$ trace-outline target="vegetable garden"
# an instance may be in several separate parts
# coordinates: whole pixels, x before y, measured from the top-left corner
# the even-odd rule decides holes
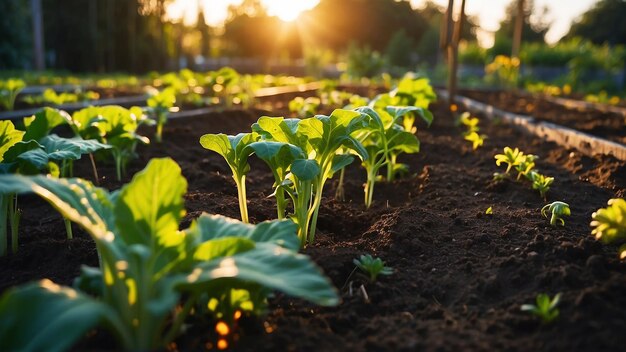
[[[149,98],[146,109],[111,106],[85,108],[71,113],[49,108],[21,121],[2,121],[2,202],[1,315],[0,334],[5,348],[37,350],[45,348],[204,349],[276,350],[339,349],[613,349],[623,342],[613,334],[624,326],[618,309],[623,303],[624,272],[617,243],[624,239],[624,161],[602,155],[591,156],[524,134],[503,122],[445,107],[425,78],[408,76],[396,82],[394,89],[345,87],[343,91],[294,92],[256,98],[253,106],[274,106],[274,110],[219,105],[199,116],[175,118],[172,108],[185,92],[163,90],[172,98]]]
[[[300,60],[315,67],[310,76],[266,74],[278,63],[267,56],[258,69],[253,47],[239,41],[249,19],[262,19],[265,27],[278,22],[253,0],[230,8],[222,31],[209,31],[197,1],[198,28],[164,22],[166,2],[133,3],[118,15],[131,34],[128,57],[114,51],[120,43],[107,44],[115,55],[94,61],[100,74],[0,71],[0,351],[201,351],[224,350],[249,351],[500,351],[621,351],[626,344],[626,108],[623,96],[623,46],[574,37],[550,48],[538,43],[521,44],[522,33],[538,29],[526,23],[534,5],[519,0],[510,3],[505,20],[491,50],[463,42],[479,27],[465,16],[465,0],[445,12],[432,2],[419,11],[407,1],[379,1],[367,11],[411,16],[397,18],[401,31],[380,33],[371,42],[389,43],[384,54],[351,41],[345,59],[328,71],[322,51]],[[90,4],[89,38],[123,38],[109,26],[116,12],[106,1],[106,9]],[[447,56],[444,88],[440,67],[426,68],[414,60],[429,60],[424,44],[408,43],[419,29],[429,41],[435,40]],[[227,66],[219,50],[248,50],[254,59],[236,58],[243,71]],[[319,13],[350,10],[323,0],[302,15],[303,24]],[[55,62],[57,51],[45,57],[34,33],[35,63]],[[532,72],[561,72],[565,61],[570,70],[565,77],[543,80]],[[459,63],[484,64],[479,79],[464,72]],[[33,25],[41,24],[41,1],[32,0]],[[61,65],[80,65],[68,60],[66,49],[55,40]],[[194,40],[202,40],[201,54],[182,56]],[[0,44],[0,62],[16,62],[21,46],[9,58]],[[277,47],[295,39],[286,35],[275,38]],[[138,74],[106,74],[118,67]],[[503,45],[511,44],[511,56],[502,55]],[[410,46],[419,58],[404,57]],[[583,22],[571,27],[585,34]],[[514,41],[501,36],[510,28]],[[153,67],[172,71],[145,73]],[[0,8],[22,8],[13,2]]]

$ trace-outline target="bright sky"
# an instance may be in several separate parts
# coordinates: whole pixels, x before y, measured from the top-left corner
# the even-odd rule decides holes
[[[566,34],[572,21],[592,6],[598,0],[535,0],[535,7],[539,10],[546,6],[549,10],[547,18],[553,23],[546,38],[549,43],[553,43]],[[493,44],[493,33],[498,29],[500,20],[504,17],[505,6],[512,0],[466,0],[466,14],[478,17],[482,29],[478,34],[481,45],[489,47]],[[218,25],[226,18],[228,5],[241,3],[243,0],[176,0],[168,9],[168,14],[170,18],[176,19],[184,17],[186,22],[193,23],[197,18],[196,14],[197,2],[202,1],[205,11],[205,18],[210,25]],[[284,20],[294,20],[300,12],[314,7],[320,0],[261,0],[267,6],[269,14],[277,16]],[[410,0],[414,7],[420,6],[426,0]],[[448,0],[433,0],[443,6],[447,6]]]

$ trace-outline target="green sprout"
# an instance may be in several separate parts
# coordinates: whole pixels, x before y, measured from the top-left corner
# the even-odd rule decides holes
[[[519,164],[514,167],[518,173],[517,180],[519,180],[523,176],[529,178],[530,173],[532,173],[535,167],[535,162],[538,158],[538,156],[531,154],[527,154],[520,157],[520,161],[521,160]]]
[[[550,323],[556,319],[559,315],[559,310],[556,306],[560,303],[561,293],[557,294],[551,299],[548,294],[541,294],[537,295],[536,300],[536,304],[525,304],[521,306],[521,310],[528,312],[538,317],[546,324]]]
[[[544,206],[541,210],[542,215],[547,218],[547,211],[551,212],[550,225],[555,226],[560,223],[563,227],[565,223],[562,216],[571,216],[570,208],[568,204],[560,201],[556,201],[551,203]]]
[[[478,134],[477,132],[473,131],[468,133],[467,133],[464,138],[466,140],[472,143],[472,146],[473,150],[477,150],[478,148],[484,144],[484,140],[488,137],[486,135],[482,134]]]
[[[378,258],[374,258],[368,254],[366,255],[362,255],[358,258],[353,260],[353,263],[361,270],[365,273],[369,275],[369,280],[374,283],[379,275],[390,275],[393,273],[393,269],[391,267],[387,267],[382,259]]]
[[[546,193],[549,191],[550,187],[554,181],[554,177],[548,177],[534,171],[530,172],[530,178],[532,181],[532,189],[538,190],[542,198],[546,198]]]
[[[603,243],[626,242],[626,201],[622,198],[608,200],[608,208],[601,208],[592,214],[592,218],[593,220],[590,225],[595,228],[591,231],[596,239],[605,242]],[[619,249],[620,259],[626,259],[626,244],[623,244]]]
[[[507,174],[509,173],[510,169],[514,166],[520,165],[524,160],[524,153],[519,150],[518,148],[512,149],[509,147],[504,147],[504,153],[495,155],[496,165],[499,166],[503,163],[507,163],[507,168],[505,172]]]
[[[24,89],[26,85],[24,81],[20,79],[9,79],[4,81],[0,80],[0,105],[4,107],[7,110],[13,110],[16,98],[20,91]]]
[[[162,140],[162,133],[163,127],[167,121],[170,112],[175,110],[174,105],[176,102],[176,91],[172,88],[167,88],[162,91],[152,96],[147,100],[148,110],[155,115],[157,122],[155,139],[159,144]]]

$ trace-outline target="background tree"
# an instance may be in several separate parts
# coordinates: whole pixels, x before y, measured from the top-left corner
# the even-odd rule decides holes
[[[22,69],[31,67],[31,55],[32,51],[31,32],[32,34],[29,6],[29,2],[22,0],[1,0],[0,5],[0,69]]]
[[[536,42],[545,43],[545,36],[550,27],[551,23],[546,20],[548,9],[545,7],[537,11],[533,0],[524,0],[524,11],[523,16],[524,20],[522,28],[522,42],[531,43]],[[500,23],[500,27],[495,34],[494,45],[490,51],[491,56],[500,55],[511,55],[512,41],[517,13],[517,4],[518,0],[512,0],[507,6],[505,12],[505,17]]]
[[[596,44],[600,44],[607,43],[611,45],[626,44],[626,1],[622,0],[600,0],[589,10],[582,15],[579,20],[573,22],[566,38],[581,37],[589,40]]]

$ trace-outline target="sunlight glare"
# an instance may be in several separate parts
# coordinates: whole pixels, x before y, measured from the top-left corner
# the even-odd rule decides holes
[[[314,7],[320,0],[263,0],[262,2],[267,6],[268,12],[271,15],[279,17],[282,21],[290,22],[296,20],[301,13]]]

